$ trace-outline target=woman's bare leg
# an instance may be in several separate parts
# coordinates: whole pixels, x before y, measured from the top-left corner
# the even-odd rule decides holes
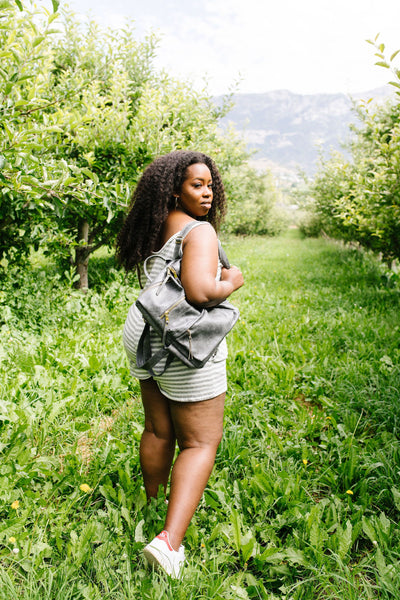
[[[161,393],[154,379],[140,380],[142,400],[145,414],[145,425],[140,444],[140,461],[147,498],[156,497],[160,484],[166,489],[175,452],[175,435],[169,407],[170,401]]]
[[[170,543],[174,549],[178,550],[188,526],[197,507],[206,486],[214,464],[216,452],[222,437],[225,393],[212,399],[201,402],[186,403],[170,401],[170,412],[176,437],[180,448],[180,452],[173,466],[167,515],[164,529],[168,531]]]

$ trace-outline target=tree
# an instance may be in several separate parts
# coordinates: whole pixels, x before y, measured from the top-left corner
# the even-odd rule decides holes
[[[65,40],[55,57],[56,72],[54,85],[59,95],[68,97],[68,102],[59,106],[63,113],[64,126],[56,147],[58,157],[76,165],[88,179],[89,188],[84,202],[77,202],[75,197],[67,197],[57,213],[57,221],[63,234],[71,240],[75,234],[75,265],[80,276],[80,287],[87,287],[87,265],[90,254],[97,248],[105,244],[112,245],[126,212],[132,190],[144,168],[156,156],[177,149],[200,149],[215,156],[223,170],[227,165],[238,164],[247,157],[244,146],[231,136],[222,137],[218,127],[218,116],[225,106],[217,110],[206,90],[198,93],[188,84],[173,79],[163,73],[153,72],[151,63],[156,42],[152,36],[139,44],[134,39],[132,26],[120,31],[102,31],[92,22],[86,30],[78,26],[73,16],[67,15],[64,35]],[[69,95],[70,87],[81,90],[72,103]]]
[[[361,124],[352,128],[354,136],[350,145],[351,161],[336,153],[329,161],[323,161],[311,187],[311,192],[314,199],[312,209],[319,219],[321,227],[330,235],[346,240],[354,240],[373,251],[381,253],[384,260],[389,264],[396,258],[400,257],[400,94],[396,92],[393,99],[383,105],[370,103],[360,103],[356,108]],[[388,62],[383,56],[384,46],[375,40],[374,45],[377,51],[378,65],[389,69],[398,52],[394,53]],[[391,67],[396,80],[389,83],[400,89],[400,70]]]
[[[276,206],[279,199],[279,194],[270,173],[259,173],[245,163],[229,169],[225,179],[225,184],[229,205],[229,211],[225,229],[235,234],[275,235],[280,233],[287,225],[285,217],[277,212]]]
[[[130,197],[132,187],[142,169],[153,156],[134,134],[134,123],[140,104],[140,97],[146,83],[153,77],[152,64],[156,40],[152,35],[142,42],[135,41],[131,26],[118,32],[110,30],[102,31],[93,21],[86,27],[79,24],[72,14],[66,14],[64,22],[63,41],[54,48],[53,68],[50,84],[58,97],[66,99],[50,110],[60,112],[63,126],[56,136],[54,147],[54,155],[58,161],[69,163],[72,172],[78,172],[83,178],[84,185],[81,189],[81,194],[65,193],[62,204],[54,207],[55,233],[48,247],[59,254],[63,247],[66,258],[74,251],[73,263],[79,276],[79,287],[88,288],[88,261],[92,252],[103,245],[112,245],[122,222]]]
[[[17,259],[28,253],[31,241],[36,243],[46,228],[46,219],[39,219],[45,205],[51,205],[51,197],[57,194],[63,180],[67,175],[63,166],[57,170],[58,186],[49,180],[53,174],[54,162],[50,157],[46,166],[36,156],[46,147],[46,142],[58,126],[58,115],[51,119],[43,119],[43,110],[57,101],[49,91],[47,75],[51,66],[50,39],[53,34],[51,26],[57,15],[44,10],[39,21],[37,11],[31,11],[28,21],[20,3],[3,0],[0,21],[0,205],[0,255],[5,266],[4,257]]]
[[[141,42],[136,42],[131,25],[119,31],[102,30],[93,22],[83,26],[70,12],[62,17],[47,11],[25,10],[20,14],[14,3],[4,0],[8,11],[1,30],[5,61],[2,70],[2,93],[6,108],[0,116],[0,126],[8,135],[1,149],[2,174],[1,179],[1,252],[11,256],[10,247],[28,250],[31,245],[45,244],[46,251],[64,260],[72,260],[79,275],[79,287],[88,288],[88,263],[91,253],[104,244],[112,245],[126,212],[133,187],[144,168],[156,155],[180,148],[196,148],[215,155],[223,171],[241,163],[247,156],[243,145],[232,135],[223,136],[218,128],[218,118],[228,105],[217,110],[206,90],[197,93],[188,85],[155,72],[152,65],[157,39],[151,35]],[[49,28],[53,21],[57,21],[58,33]]]

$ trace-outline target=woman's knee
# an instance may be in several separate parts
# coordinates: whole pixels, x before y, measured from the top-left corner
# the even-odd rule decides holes
[[[175,434],[172,423],[170,419],[158,419],[154,420],[150,418],[145,418],[144,429],[146,433],[154,435],[156,438],[161,440],[175,442]]]

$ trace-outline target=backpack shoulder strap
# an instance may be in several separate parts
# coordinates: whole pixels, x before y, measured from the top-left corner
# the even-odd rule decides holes
[[[175,249],[174,258],[178,258],[182,256],[182,244],[183,240],[188,233],[194,228],[199,225],[206,224],[210,224],[206,221],[195,221],[189,223],[182,229],[180,234],[176,240],[176,245]],[[219,259],[223,267],[230,269],[230,264],[228,258],[218,238],[218,249]]]
[[[174,258],[180,258],[182,255],[182,244],[184,239],[189,232],[193,229],[200,225],[204,224],[211,225],[206,221],[193,221],[186,224],[183,228],[180,233],[177,237],[175,241]]]
[[[149,271],[149,264],[154,258],[158,257],[165,261],[166,264],[177,259],[182,257],[182,244],[183,240],[188,233],[194,228],[204,223],[209,223],[205,221],[194,221],[188,223],[178,234],[175,241],[172,258],[167,259],[159,252],[155,252],[151,254],[144,260],[143,267],[144,273],[148,281],[150,280]]]

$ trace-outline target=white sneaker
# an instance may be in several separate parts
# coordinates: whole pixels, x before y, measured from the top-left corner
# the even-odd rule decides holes
[[[169,535],[167,531],[162,531],[159,535],[152,540],[143,550],[144,555],[150,564],[156,567],[161,567],[165,572],[173,578],[179,578],[185,559],[184,548],[181,544],[179,551],[175,551],[172,547],[169,541]]]

